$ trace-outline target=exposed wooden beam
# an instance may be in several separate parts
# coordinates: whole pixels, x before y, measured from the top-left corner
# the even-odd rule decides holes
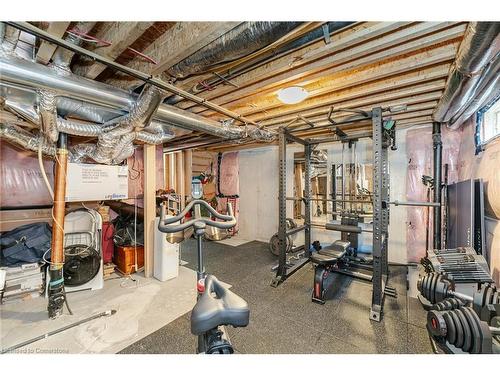
[[[386,91],[376,93],[372,95],[359,95],[353,98],[338,96],[333,100],[325,101],[321,104],[315,105],[302,110],[297,113],[309,119],[314,116],[323,115],[327,114],[331,106],[338,108],[354,108],[368,104],[385,103],[396,100],[413,97],[417,97],[431,93],[435,94],[436,91],[441,91],[445,86],[445,78],[442,79],[412,86],[409,86],[399,89],[386,86]],[[266,126],[286,123],[293,120],[298,115],[294,113],[295,114],[269,118],[271,119],[260,121],[258,125]]]
[[[98,27],[97,33],[93,36],[102,40],[112,42],[111,46],[98,47],[94,44],[87,46],[86,48],[96,53],[109,59],[114,60],[130,45],[146,31],[149,27],[153,25],[153,22],[103,22]],[[91,79],[95,79],[100,73],[106,69],[105,65],[89,60],[80,59],[78,63],[73,65],[72,72]]]
[[[439,32],[421,40],[415,40],[410,42],[397,45],[391,48],[367,55],[361,58],[351,59],[352,51],[347,51],[343,53],[336,54],[333,58],[338,58],[338,63],[331,62],[326,65],[326,69],[318,71],[312,75],[310,71],[303,68],[297,71],[293,69],[270,78],[266,80],[262,80],[240,90],[235,90],[234,92],[212,100],[218,104],[236,108],[238,103],[246,103],[254,97],[258,97],[260,103],[264,94],[270,95],[276,100],[275,94],[280,86],[287,85],[299,84],[304,87],[310,86],[310,82],[314,80],[328,80],[332,75],[339,74],[345,74],[347,70],[359,70],[366,66],[374,66],[400,59],[403,63],[408,60],[407,55],[411,58],[410,54],[416,54],[444,45],[449,44],[451,49],[458,38],[462,36],[465,29],[465,25],[459,25],[451,31],[447,30]],[[205,116],[213,114],[205,108],[198,106],[194,106],[190,110],[195,113],[203,113]],[[247,108],[246,112],[242,112],[248,114],[251,110]],[[411,71],[411,66],[406,69]],[[310,88],[306,89],[311,93]]]
[[[309,93],[310,99],[333,92],[350,88],[356,86],[365,85],[378,80],[402,75],[414,70],[418,70],[435,65],[453,61],[455,57],[459,42],[455,40],[452,44],[443,46],[395,60],[391,60],[378,64],[374,64],[358,69],[346,71],[341,71],[304,85],[303,86]],[[287,107],[283,103],[278,100],[274,92],[268,95],[263,95],[252,102],[257,104],[255,108],[249,108],[247,103],[242,100],[236,100],[225,106],[245,115],[280,107]]]
[[[157,39],[148,47],[143,52],[144,54],[158,62],[158,64],[152,64],[140,58],[135,58],[127,65],[132,68],[151,75],[157,75],[189,56],[205,45],[216,39],[238,25],[238,22],[178,22],[174,27]],[[127,89],[135,88],[141,81],[133,80],[123,81],[118,74],[116,76],[107,80],[106,82],[113,85]]]
[[[242,75],[231,78],[231,82],[242,88],[247,88],[250,83],[257,81],[261,82],[265,78],[281,73],[290,71],[291,67],[296,68],[306,65],[308,62],[320,59],[330,54],[339,52],[365,40],[369,34],[376,36],[404,26],[406,23],[373,23],[362,23],[341,31],[333,35],[329,44],[320,41],[271,62]],[[213,90],[200,94],[207,98],[214,98],[219,97],[235,90],[229,86],[219,86]],[[188,108],[193,105],[188,102],[181,102],[178,107],[184,108]]]
[[[57,48],[57,46],[46,41],[42,41],[37,53],[36,60],[38,63],[47,64],[49,63],[54,53]],[[51,22],[47,28],[46,31],[56,37],[62,37],[70,24],[70,22]]]

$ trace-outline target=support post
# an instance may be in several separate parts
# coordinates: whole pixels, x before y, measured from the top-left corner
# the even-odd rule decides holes
[[[286,142],[287,142],[285,130],[280,128],[278,136],[279,150],[278,149],[279,161],[279,189],[278,193],[279,207],[279,224],[278,233],[279,261],[275,280],[273,281],[273,285],[277,285],[283,281],[286,277],[286,198]]]
[[[337,210],[337,179],[336,168],[336,164],[332,164],[331,169],[331,176],[332,182],[331,180],[331,185],[332,193],[331,191],[332,207],[332,220],[336,220],[337,216],[336,212]]]
[[[182,198],[185,202],[186,197],[187,197],[191,196],[191,192],[192,172],[192,150],[185,150],[184,152],[183,150],[184,168],[184,177],[185,181],[184,183],[185,195],[186,196]]]
[[[305,229],[304,240],[304,248],[306,257],[309,258],[310,254],[311,240],[311,161],[312,147],[309,143],[304,146],[305,156],[305,165],[304,181],[305,179],[304,188],[305,192],[304,197],[305,198],[304,203],[305,207],[304,220]]]
[[[144,147],[144,209],[144,251],[145,277],[152,277],[153,272],[155,232],[156,204],[156,146],[154,145],[145,144]]]
[[[442,168],[442,150],[441,127],[441,123],[437,122],[433,122],[433,129],[432,137],[433,141],[433,156],[434,178],[434,203],[441,203]],[[433,249],[441,249],[441,207],[434,207],[433,212]]]
[[[68,156],[67,143],[67,134],[63,133],[59,133],[59,137],[57,142],[56,161],[54,185],[54,199],[52,213],[53,218],[51,250],[51,261],[49,269],[50,280],[48,291],[48,312],[49,318],[53,319],[62,314],[65,299],[63,270],[64,260],[64,230],[65,208],[66,181]]]
[[[388,231],[389,213],[389,185],[387,143],[384,138],[382,112],[382,108],[374,108],[372,112],[373,144],[373,233],[373,268],[372,291],[372,304],[370,314],[370,319],[377,321],[381,321],[384,299],[384,294],[388,271],[387,256]]]
[[[185,186],[184,169],[184,156],[182,151],[176,153],[176,192],[180,197],[180,205],[179,209],[182,210],[184,207]]]

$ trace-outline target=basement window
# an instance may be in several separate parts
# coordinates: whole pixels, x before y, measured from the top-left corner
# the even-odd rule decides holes
[[[484,107],[478,112],[477,119],[477,131],[476,135],[478,148],[482,148],[486,144],[494,139],[500,137],[500,102],[498,96],[492,103]]]

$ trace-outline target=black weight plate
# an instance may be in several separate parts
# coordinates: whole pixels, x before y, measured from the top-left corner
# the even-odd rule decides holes
[[[440,301],[436,301],[435,294],[435,292],[436,284],[440,275],[436,274],[434,274],[430,282],[430,294],[431,302],[434,303],[438,302]]]
[[[448,299],[446,299],[442,302],[443,310],[450,310],[452,306],[450,300]]]
[[[493,300],[493,304],[500,304],[500,292],[498,291],[497,290],[494,294]]]
[[[476,350],[478,350],[478,353],[484,353],[485,348],[482,347],[483,341],[485,338],[487,341],[491,341],[491,333],[489,329],[488,324],[485,322],[480,320],[479,316],[476,314],[472,314],[480,333],[480,347]],[[491,354],[490,350],[485,354]]]
[[[485,289],[488,286],[483,284],[480,289],[473,293],[473,304],[474,310],[479,314],[483,305],[483,301]]]
[[[494,291],[493,288],[490,287],[486,292],[485,299],[485,304],[482,306],[485,306],[492,303],[492,299]]]
[[[449,312],[450,317],[453,322],[453,328],[455,331],[455,341],[451,342],[450,340],[450,343],[454,345],[458,348],[458,344],[459,344],[463,343],[464,331],[462,328],[462,324],[460,324],[460,320],[459,320],[455,310]]]
[[[462,307],[459,309],[463,312],[469,323],[469,327],[471,328],[471,332],[472,336],[471,338],[472,344],[469,350],[470,353],[477,354],[480,352],[481,342],[480,327],[476,324],[476,320],[474,318],[475,312],[468,307]]]
[[[455,298],[450,298],[452,299],[449,299],[450,306],[450,310],[456,309],[457,307],[457,302]]]
[[[464,332],[462,345],[459,346],[463,351],[468,352],[470,349],[472,344],[471,333],[472,335],[467,319],[466,320],[464,313],[460,310],[462,309],[457,309],[459,310],[456,310],[457,315],[462,325],[463,331]]]
[[[461,323],[456,312],[459,310],[454,310],[450,312],[450,315],[453,320],[455,329],[456,329],[456,338],[455,342],[449,342],[452,344],[456,347],[459,348],[463,345],[464,335],[464,331]]]
[[[445,312],[443,315],[447,328],[447,336],[446,338],[448,342],[452,343],[456,341],[456,331],[455,324],[452,318],[451,317],[449,312]]]
[[[426,297],[431,303],[435,303],[436,302],[432,301],[432,284],[433,280],[436,275],[436,273],[432,272],[434,273],[429,274],[429,277],[427,281],[426,290]]]
[[[428,301],[429,299],[429,293],[428,284],[430,280],[432,273],[424,276],[422,284],[422,294]]]

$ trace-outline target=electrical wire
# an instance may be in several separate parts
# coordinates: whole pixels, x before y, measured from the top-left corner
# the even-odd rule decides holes
[[[39,140],[38,149],[38,159],[39,167],[41,171],[43,179],[47,188],[52,199],[53,200],[54,199],[54,195],[53,190],[48,180],[48,178],[43,164],[42,151],[42,139]]]

